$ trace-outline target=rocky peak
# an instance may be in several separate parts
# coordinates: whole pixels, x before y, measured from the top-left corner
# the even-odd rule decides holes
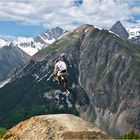
[[[67,31],[65,31],[61,28],[59,27],[57,27],[55,28],[50,29],[46,32],[41,33],[41,35],[39,35],[35,38],[34,39],[36,42],[41,41],[39,42],[51,44],[48,42],[51,41],[53,42],[57,39],[64,33]]]
[[[45,115],[32,117],[32,118],[22,122],[17,125],[8,131],[7,134],[4,135],[3,138],[14,139],[40,139],[44,140],[47,139],[53,139],[57,140],[62,139],[60,140],[69,139],[112,139],[111,137],[104,132],[99,129],[93,124],[85,121],[73,115],[67,114],[60,114],[58,115]]]
[[[127,31],[123,25],[122,25],[120,21],[117,21],[111,28],[110,30],[121,37],[125,39],[126,39],[130,36],[129,35]]]
[[[62,28],[58,27],[54,28],[53,28],[47,32],[49,33],[47,34],[51,34],[52,37],[56,39],[60,37],[64,32],[64,30]]]

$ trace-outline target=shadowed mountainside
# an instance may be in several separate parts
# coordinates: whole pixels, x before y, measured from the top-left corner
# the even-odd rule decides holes
[[[13,71],[18,67],[20,66],[20,67],[24,65],[30,58],[30,56],[20,49],[16,47],[11,44],[8,47],[8,45],[1,48],[0,49],[0,81],[1,81],[5,80],[8,76],[8,74],[9,74]]]

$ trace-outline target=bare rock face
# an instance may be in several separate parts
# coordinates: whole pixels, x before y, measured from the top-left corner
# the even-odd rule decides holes
[[[110,30],[115,33],[121,37],[125,39],[127,39],[129,35],[127,31],[123,25],[122,25],[120,21],[117,21],[111,28]]]
[[[93,124],[85,121],[84,120],[73,115],[67,114],[60,114],[58,115],[45,115],[32,117],[32,118],[22,122],[17,125],[8,131],[7,134],[2,138],[15,139],[53,139],[57,140],[62,139],[60,140],[67,139],[112,139],[111,137],[104,132],[103,132],[99,129]]]

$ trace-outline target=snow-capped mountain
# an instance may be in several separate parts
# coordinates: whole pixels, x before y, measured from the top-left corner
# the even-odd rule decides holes
[[[133,27],[127,28],[127,30],[129,34],[129,39],[131,39],[133,37],[139,36],[140,34],[140,27],[136,26],[137,27]]]
[[[4,46],[8,45],[9,42],[5,41],[5,40],[0,38],[0,48]]]
[[[136,26],[137,27],[133,27],[127,28],[127,30],[129,34],[129,38],[128,39],[137,44],[140,44],[140,27]]]
[[[48,45],[52,43],[65,33],[65,32],[67,32],[62,29],[58,27],[54,28],[53,28],[49,30],[46,32],[42,33],[34,38],[32,38],[18,37],[15,41],[14,39],[13,43],[15,46],[20,48],[28,54],[32,56],[33,55],[43,48],[48,46]]]
[[[39,51],[44,44],[38,43],[40,42],[36,43],[33,38],[18,37],[17,39],[13,41],[14,46],[15,46],[21,49],[27,53],[28,54],[32,56],[33,55],[37,52],[38,52],[38,49]]]

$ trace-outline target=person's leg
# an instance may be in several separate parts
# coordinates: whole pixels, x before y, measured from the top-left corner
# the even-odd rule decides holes
[[[54,76],[54,80],[59,81],[57,74],[57,72]]]
[[[57,78],[59,79],[59,83],[63,86],[63,82],[61,76],[61,75]]]
[[[57,73],[57,77],[60,84],[63,85],[63,83],[61,77],[61,71],[58,71]]]
[[[67,77],[67,73],[65,72],[63,73],[64,81],[64,87],[67,92],[68,89],[68,84]]]

